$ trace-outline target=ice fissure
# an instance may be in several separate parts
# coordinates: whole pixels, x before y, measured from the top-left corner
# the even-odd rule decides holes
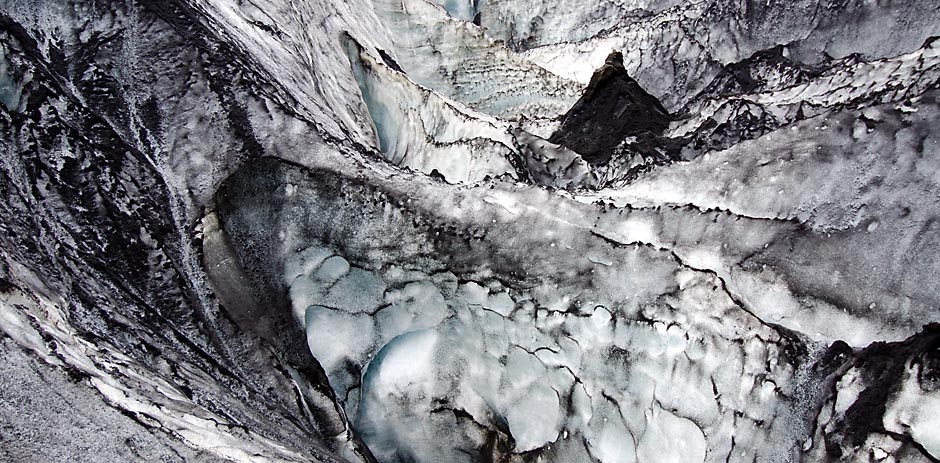
[[[0,283],[0,461],[578,462],[933,461],[940,459],[940,135],[940,10],[929,0],[881,2],[772,1],[344,0],[8,0],[0,2]]]

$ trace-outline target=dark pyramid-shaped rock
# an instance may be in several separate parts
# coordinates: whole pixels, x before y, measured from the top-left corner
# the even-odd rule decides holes
[[[615,51],[608,56],[604,65],[596,70],[583,95],[566,114],[560,127],[550,138],[551,142],[563,145],[579,153],[587,161],[593,164],[600,164],[609,161],[614,148],[627,137],[636,136],[643,138],[658,135],[666,128],[671,117],[659,100],[644,90],[626,71],[621,52]]]

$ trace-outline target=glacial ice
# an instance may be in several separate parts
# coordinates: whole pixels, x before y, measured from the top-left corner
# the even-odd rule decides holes
[[[936,12],[927,5],[882,5],[863,3],[846,5],[846,11],[831,10],[811,15],[805,12],[817,10],[814,2],[782,2],[746,1],[740,8],[712,2],[639,2],[635,7],[642,12],[636,20],[616,11],[625,7],[616,2],[592,1],[579,5],[572,14],[562,2],[543,0],[533,7],[502,1],[495,2],[499,11],[491,24],[483,23],[498,37],[515,36],[524,56],[557,75],[584,83],[612,50],[624,50],[628,71],[651,93],[661,98],[666,107],[672,110],[682,106],[717,73],[719,66],[738,61],[758,51],[780,44],[789,44],[806,61],[816,61],[823,53],[839,58],[856,53],[876,58],[889,57],[912,51],[930,37],[937,34]],[[604,19],[582,22],[588,27],[545,27],[537,19],[539,9],[546,11],[561,10],[561,14],[551,16],[561,24],[582,21],[579,15],[601,12],[595,17]],[[534,17],[531,22],[507,20],[506,14],[516,17]],[[609,24],[615,18],[623,18],[621,23]],[[854,21],[844,22],[845,15],[851,15]],[[891,30],[890,37],[885,37],[884,30]]]
[[[884,416],[884,426],[887,431],[899,434],[910,433],[911,437],[921,445],[932,458],[940,458],[940,436],[937,431],[940,427],[940,394],[936,390],[928,392],[924,391],[917,378],[922,372],[922,367],[915,364],[905,369],[900,389],[890,402]]]
[[[577,153],[524,131],[516,125],[474,110],[414,83],[407,76],[370,56],[354,41],[348,40],[350,59],[374,128],[381,152],[390,163],[430,174],[436,173],[450,183],[472,183],[505,175],[514,179],[524,179],[550,187],[571,188],[595,184],[594,178],[586,163]]]
[[[16,77],[10,68],[10,64],[6,57],[7,51],[4,47],[0,47],[0,101],[8,112],[20,112],[22,109],[21,104],[22,92],[22,88],[25,82],[18,82]],[[28,80],[29,76],[25,76],[25,80]]]
[[[447,13],[425,0],[408,0],[404,1],[374,0],[381,21],[390,29],[397,63],[415,83],[435,90],[478,111],[522,124],[524,128],[550,126],[554,118],[568,109],[581,94],[581,85],[556,76],[491,39],[485,30],[464,21],[455,21],[453,7],[456,2],[448,1],[443,5]],[[549,131],[536,134],[545,137],[549,135]],[[464,2],[465,7],[472,7],[472,2]]]
[[[722,441],[716,436],[730,432],[735,409],[749,414],[755,420],[769,420],[782,399],[770,384],[787,385],[794,369],[775,347],[754,339],[779,339],[773,332],[740,308],[716,285],[714,276],[690,270],[677,270],[673,258],[644,248],[608,251],[610,265],[587,263],[593,270],[589,279],[598,290],[594,295],[573,293],[549,280],[519,288],[494,280],[428,274],[371,262],[366,276],[355,276],[358,267],[329,251],[305,249],[289,254],[287,283],[294,306],[307,306],[307,337],[353,420],[371,449],[388,461],[433,460],[442,450],[427,443],[427,436],[445,432],[455,444],[451,458],[458,462],[467,456],[457,449],[478,449],[481,427],[509,434],[518,452],[551,448],[557,458],[577,458],[577,449],[558,444],[564,434],[583,436],[597,452],[619,453],[603,436],[612,432],[603,420],[618,416],[639,440],[634,447],[676,438],[677,459],[699,454],[705,446],[692,435],[684,438],[691,419],[711,437],[709,453],[726,454],[731,435]],[[370,288],[384,288],[384,305],[372,316],[353,298],[337,298],[329,309],[314,304],[326,296],[316,285],[297,285],[302,270],[313,276],[328,274],[331,287],[357,287],[345,280],[371,281]],[[739,424],[734,428],[737,441],[766,439],[759,428]],[[412,367],[390,369],[400,357],[410,355],[417,359],[435,359],[429,372],[420,361]],[[709,340],[724,333],[740,333],[743,350]],[[319,196],[295,177],[296,199]],[[357,343],[336,342],[341,336],[356,330]],[[399,422],[409,423],[393,435],[382,431]],[[663,408],[657,415],[645,416],[651,403]],[[287,222],[282,227],[309,229],[308,224]],[[398,384],[421,384],[395,392]],[[581,249],[555,250],[551,252],[582,253]],[[378,400],[390,394],[399,394],[397,400]],[[416,346],[410,354],[401,353],[408,346]],[[712,315],[719,306],[725,315]],[[674,370],[694,373],[675,376]]]
[[[409,167],[428,173],[437,171],[450,182],[476,182],[488,176],[495,177],[506,174],[514,177],[519,176],[509,159],[516,155],[507,124],[449,102],[439,95],[410,83],[404,76],[362,53],[356,44],[350,43],[350,54],[360,87],[374,125],[380,149],[389,161],[394,164]]]
[[[930,2],[692,2],[673,0],[557,1],[217,0],[189,0],[168,4],[70,0],[64,3],[25,1],[3,6],[0,40],[0,186],[6,192],[0,248],[0,326],[5,362],[27,352],[31,364],[70,378],[69,388],[87,408],[111,410],[179,455],[252,461],[548,461],[745,461],[842,460],[921,461],[940,458],[936,357],[938,286],[938,68],[937,13]],[[679,148],[655,162],[629,150],[639,137],[626,136],[622,156],[609,166],[590,166],[575,150],[546,141],[598,66],[614,48],[623,52],[628,73],[673,112],[659,149]]]

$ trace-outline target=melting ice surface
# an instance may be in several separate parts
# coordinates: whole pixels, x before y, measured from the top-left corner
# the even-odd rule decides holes
[[[482,447],[499,439],[514,452],[522,453],[546,447],[557,461],[583,461],[585,451],[602,462],[638,461],[703,461],[706,451],[705,434],[713,436],[713,446],[772,440],[771,425],[764,429],[757,423],[771,422],[786,393],[794,368],[774,344],[764,344],[761,339],[776,340],[776,334],[741,311],[716,287],[714,278],[683,270],[676,273],[659,304],[633,308],[616,298],[581,306],[549,288],[515,289],[495,280],[463,281],[452,273],[428,274],[391,267],[375,272],[358,268],[323,247],[309,247],[294,255],[286,264],[286,277],[295,314],[306,326],[309,348],[321,362],[358,431],[380,461],[475,461]],[[571,442],[582,437],[588,448]],[[731,340],[715,341],[734,332]]]
[[[0,188],[7,194],[0,204],[0,372],[0,416],[25,432],[0,434],[2,451],[53,461],[82,450],[114,462],[142,449],[155,460],[324,461],[384,462],[541,461],[577,462],[934,461],[940,457],[939,350],[940,268],[940,40],[940,13],[933,0],[895,0],[890,2],[609,0],[310,0],[64,1],[20,0],[0,4]],[[609,163],[556,143],[576,102],[609,101],[590,123],[601,128],[631,107],[590,81],[614,49],[623,53],[623,71],[670,112],[668,127],[616,136]],[[72,410],[70,428],[45,426],[64,402]],[[40,394],[23,386],[21,376],[55,394]]]

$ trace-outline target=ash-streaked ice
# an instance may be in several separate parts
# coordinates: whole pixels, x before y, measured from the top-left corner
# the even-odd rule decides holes
[[[0,388],[0,462],[68,461],[441,463],[480,462],[937,462],[940,458],[940,41],[940,11],[934,1],[710,0],[0,0]]]

